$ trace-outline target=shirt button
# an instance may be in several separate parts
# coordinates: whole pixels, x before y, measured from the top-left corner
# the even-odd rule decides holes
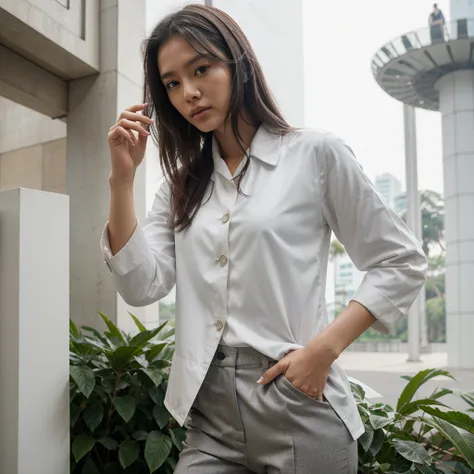
[[[217,320],[215,324],[217,329],[219,330],[223,329],[224,325],[224,323],[221,319]]]
[[[222,217],[222,223],[224,223],[224,224],[228,222],[230,220],[230,216],[228,213],[226,214]]]
[[[221,255],[218,260],[221,266],[225,266],[227,264],[228,260],[226,256],[225,255]]]

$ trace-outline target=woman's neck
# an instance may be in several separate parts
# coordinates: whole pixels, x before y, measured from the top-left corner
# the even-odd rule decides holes
[[[242,149],[233,133],[230,123],[228,123],[224,128],[215,130],[214,135],[219,145],[221,157],[227,162],[240,162],[244,156]],[[244,149],[248,149],[257,131],[258,126],[251,124],[247,114],[242,115],[244,116],[239,116],[238,129],[243,142]]]

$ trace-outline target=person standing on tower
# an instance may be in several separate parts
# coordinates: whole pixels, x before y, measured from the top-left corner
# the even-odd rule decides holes
[[[432,43],[444,41],[444,31],[445,19],[442,11],[438,8],[438,4],[436,2],[433,6],[433,10],[429,17],[430,33]]]

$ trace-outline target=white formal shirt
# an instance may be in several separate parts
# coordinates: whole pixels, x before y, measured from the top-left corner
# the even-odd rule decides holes
[[[301,348],[327,325],[325,289],[331,229],[343,244],[357,268],[367,272],[358,290],[352,298],[367,308],[377,320],[373,327],[383,332],[390,331],[411,306],[424,283],[426,260],[420,245],[400,218],[386,205],[362,170],[349,147],[339,138],[328,132],[304,129],[282,136],[272,134],[262,125],[250,145],[250,163],[241,185],[243,194],[239,194],[215,140],[213,146],[214,173],[202,206],[188,231],[176,232],[169,226],[170,208],[169,184],[164,181],[157,193],[152,209],[143,225],[139,223],[127,244],[113,257],[109,249],[107,225],[102,238],[102,248],[117,289],[127,303],[133,306],[148,305],[166,296],[176,283],[176,343],[165,405],[179,423],[184,423],[219,343],[235,346],[250,346],[276,361],[293,349]],[[336,362],[331,368],[324,394],[356,439],[362,433],[363,427],[346,377]]]

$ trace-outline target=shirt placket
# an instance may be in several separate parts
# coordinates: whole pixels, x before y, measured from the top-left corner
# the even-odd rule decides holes
[[[228,319],[228,291],[229,271],[231,263],[230,254],[230,236],[232,219],[238,194],[237,189],[234,182],[221,175],[216,177],[219,181],[216,185],[216,197],[219,203],[219,207],[220,215],[218,216],[220,229],[216,234],[215,264],[217,269],[216,285],[218,296],[218,304],[216,310],[216,320],[215,324],[220,340],[225,330],[226,323]]]

